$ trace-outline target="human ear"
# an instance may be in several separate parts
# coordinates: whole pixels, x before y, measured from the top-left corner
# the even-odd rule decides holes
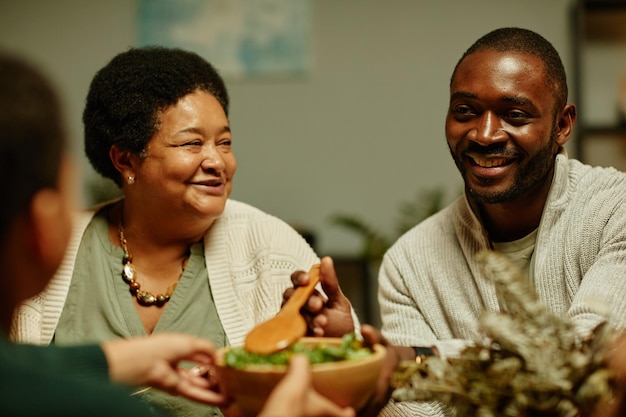
[[[51,273],[57,269],[63,258],[68,241],[71,227],[70,223],[67,203],[65,198],[59,190],[52,188],[43,188],[36,192],[31,199],[30,210],[30,215],[32,231],[29,244],[33,256],[41,263],[42,267]]]
[[[577,116],[577,112],[576,108],[574,104],[568,104],[560,111],[556,121],[557,123],[557,130],[556,141],[558,145],[563,146],[571,137]]]
[[[120,172],[123,182],[128,179],[130,184],[130,178],[134,179],[135,175],[134,160],[133,155],[128,151],[123,151],[119,149],[116,145],[112,145],[110,149],[109,154],[111,160],[116,169]]]

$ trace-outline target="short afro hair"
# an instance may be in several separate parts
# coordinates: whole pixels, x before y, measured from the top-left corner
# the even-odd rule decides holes
[[[116,145],[119,149],[141,155],[149,141],[158,130],[160,114],[167,108],[174,105],[183,97],[197,90],[206,91],[216,98],[228,117],[229,101],[228,93],[223,80],[216,69],[204,59],[195,53],[176,48],[150,46],[139,48],[132,48],[116,56],[105,66],[97,72],[90,85],[83,114],[85,152],[92,166],[98,173],[120,185],[122,178],[108,155],[112,145]]]
[[[566,75],[562,61],[557,51],[550,42],[540,35],[530,30],[513,27],[507,27],[494,30],[481,37],[465,52],[456,65],[451,79],[451,83],[461,62],[468,56],[479,51],[490,50],[501,52],[509,52],[532,55],[540,59],[544,64],[548,85],[555,98],[555,113],[566,105],[568,94]]]

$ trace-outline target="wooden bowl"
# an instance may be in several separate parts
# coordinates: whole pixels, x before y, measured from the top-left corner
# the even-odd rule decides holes
[[[385,348],[381,345],[375,345],[371,355],[357,359],[315,364],[311,365],[313,387],[321,394],[341,406],[351,406],[357,410],[363,407],[374,392],[378,378],[382,368],[386,352]],[[234,399],[243,415],[247,417],[254,417],[261,411],[269,394],[285,374],[287,369],[287,365],[249,365],[242,369],[236,369],[225,365],[223,360],[225,352],[230,348],[226,347],[218,350],[218,362],[216,367],[220,382],[221,389]],[[329,345],[341,345],[341,338],[326,338],[304,337],[299,341],[311,347],[322,343]]]

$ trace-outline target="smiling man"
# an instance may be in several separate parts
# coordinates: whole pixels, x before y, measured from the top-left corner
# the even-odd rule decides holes
[[[445,127],[448,147],[465,183],[465,194],[449,206],[409,231],[385,255],[379,275],[383,335],[396,346],[415,347],[415,355],[437,352],[444,357],[454,356],[470,343],[481,338],[479,319],[485,310],[497,311],[500,307],[493,285],[481,272],[476,254],[484,249],[494,249],[504,253],[526,272],[541,300],[555,313],[574,318],[582,337],[607,318],[592,308],[599,302],[613,312],[612,321],[619,328],[626,328],[626,175],[611,168],[591,167],[569,157],[563,147],[571,137],[576,117],[576,106],[568,103],[565,71],[558,53],[546,39],[532,31],[516,28],[501,28],[488,33],[473,44],[461,58],[453,72],[450,85],[450,100]],[[443,405],[430,403],[390,404],[382,414],[441,415],[447,412]]]

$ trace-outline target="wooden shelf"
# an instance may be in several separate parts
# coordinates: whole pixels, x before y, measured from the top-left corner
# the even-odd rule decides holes
[[[626,126],[586,126],[580,130],[582,130],[581,133],[586,136],[596,136],[600,135],[607,136],[626,136]]]
[[[621,8],[626,10],[626,1],[622,0],[587,0],[582,2],[582,6],[588,11],[602,11],[609,10],[613,11]]]
[[[620,164],[626,164],[626,156],[622,150],[626,137],[626,126],[617,115],[617,108],[622,100],[620,91],[622,80],[626,75],[626,60],[621,57],[626,56],[626,0],[578,0],[572,4],[572,40],[574,69],[571,80],[574,92],[573,101],[578,107],[579,118],[575,134],[575,158],[588,163],[595,161],[602,165],[604,158],[611,159],[620,158]],[[612,146],[621,148],[619,154],[607,145],[608,141],[613,142]]]

